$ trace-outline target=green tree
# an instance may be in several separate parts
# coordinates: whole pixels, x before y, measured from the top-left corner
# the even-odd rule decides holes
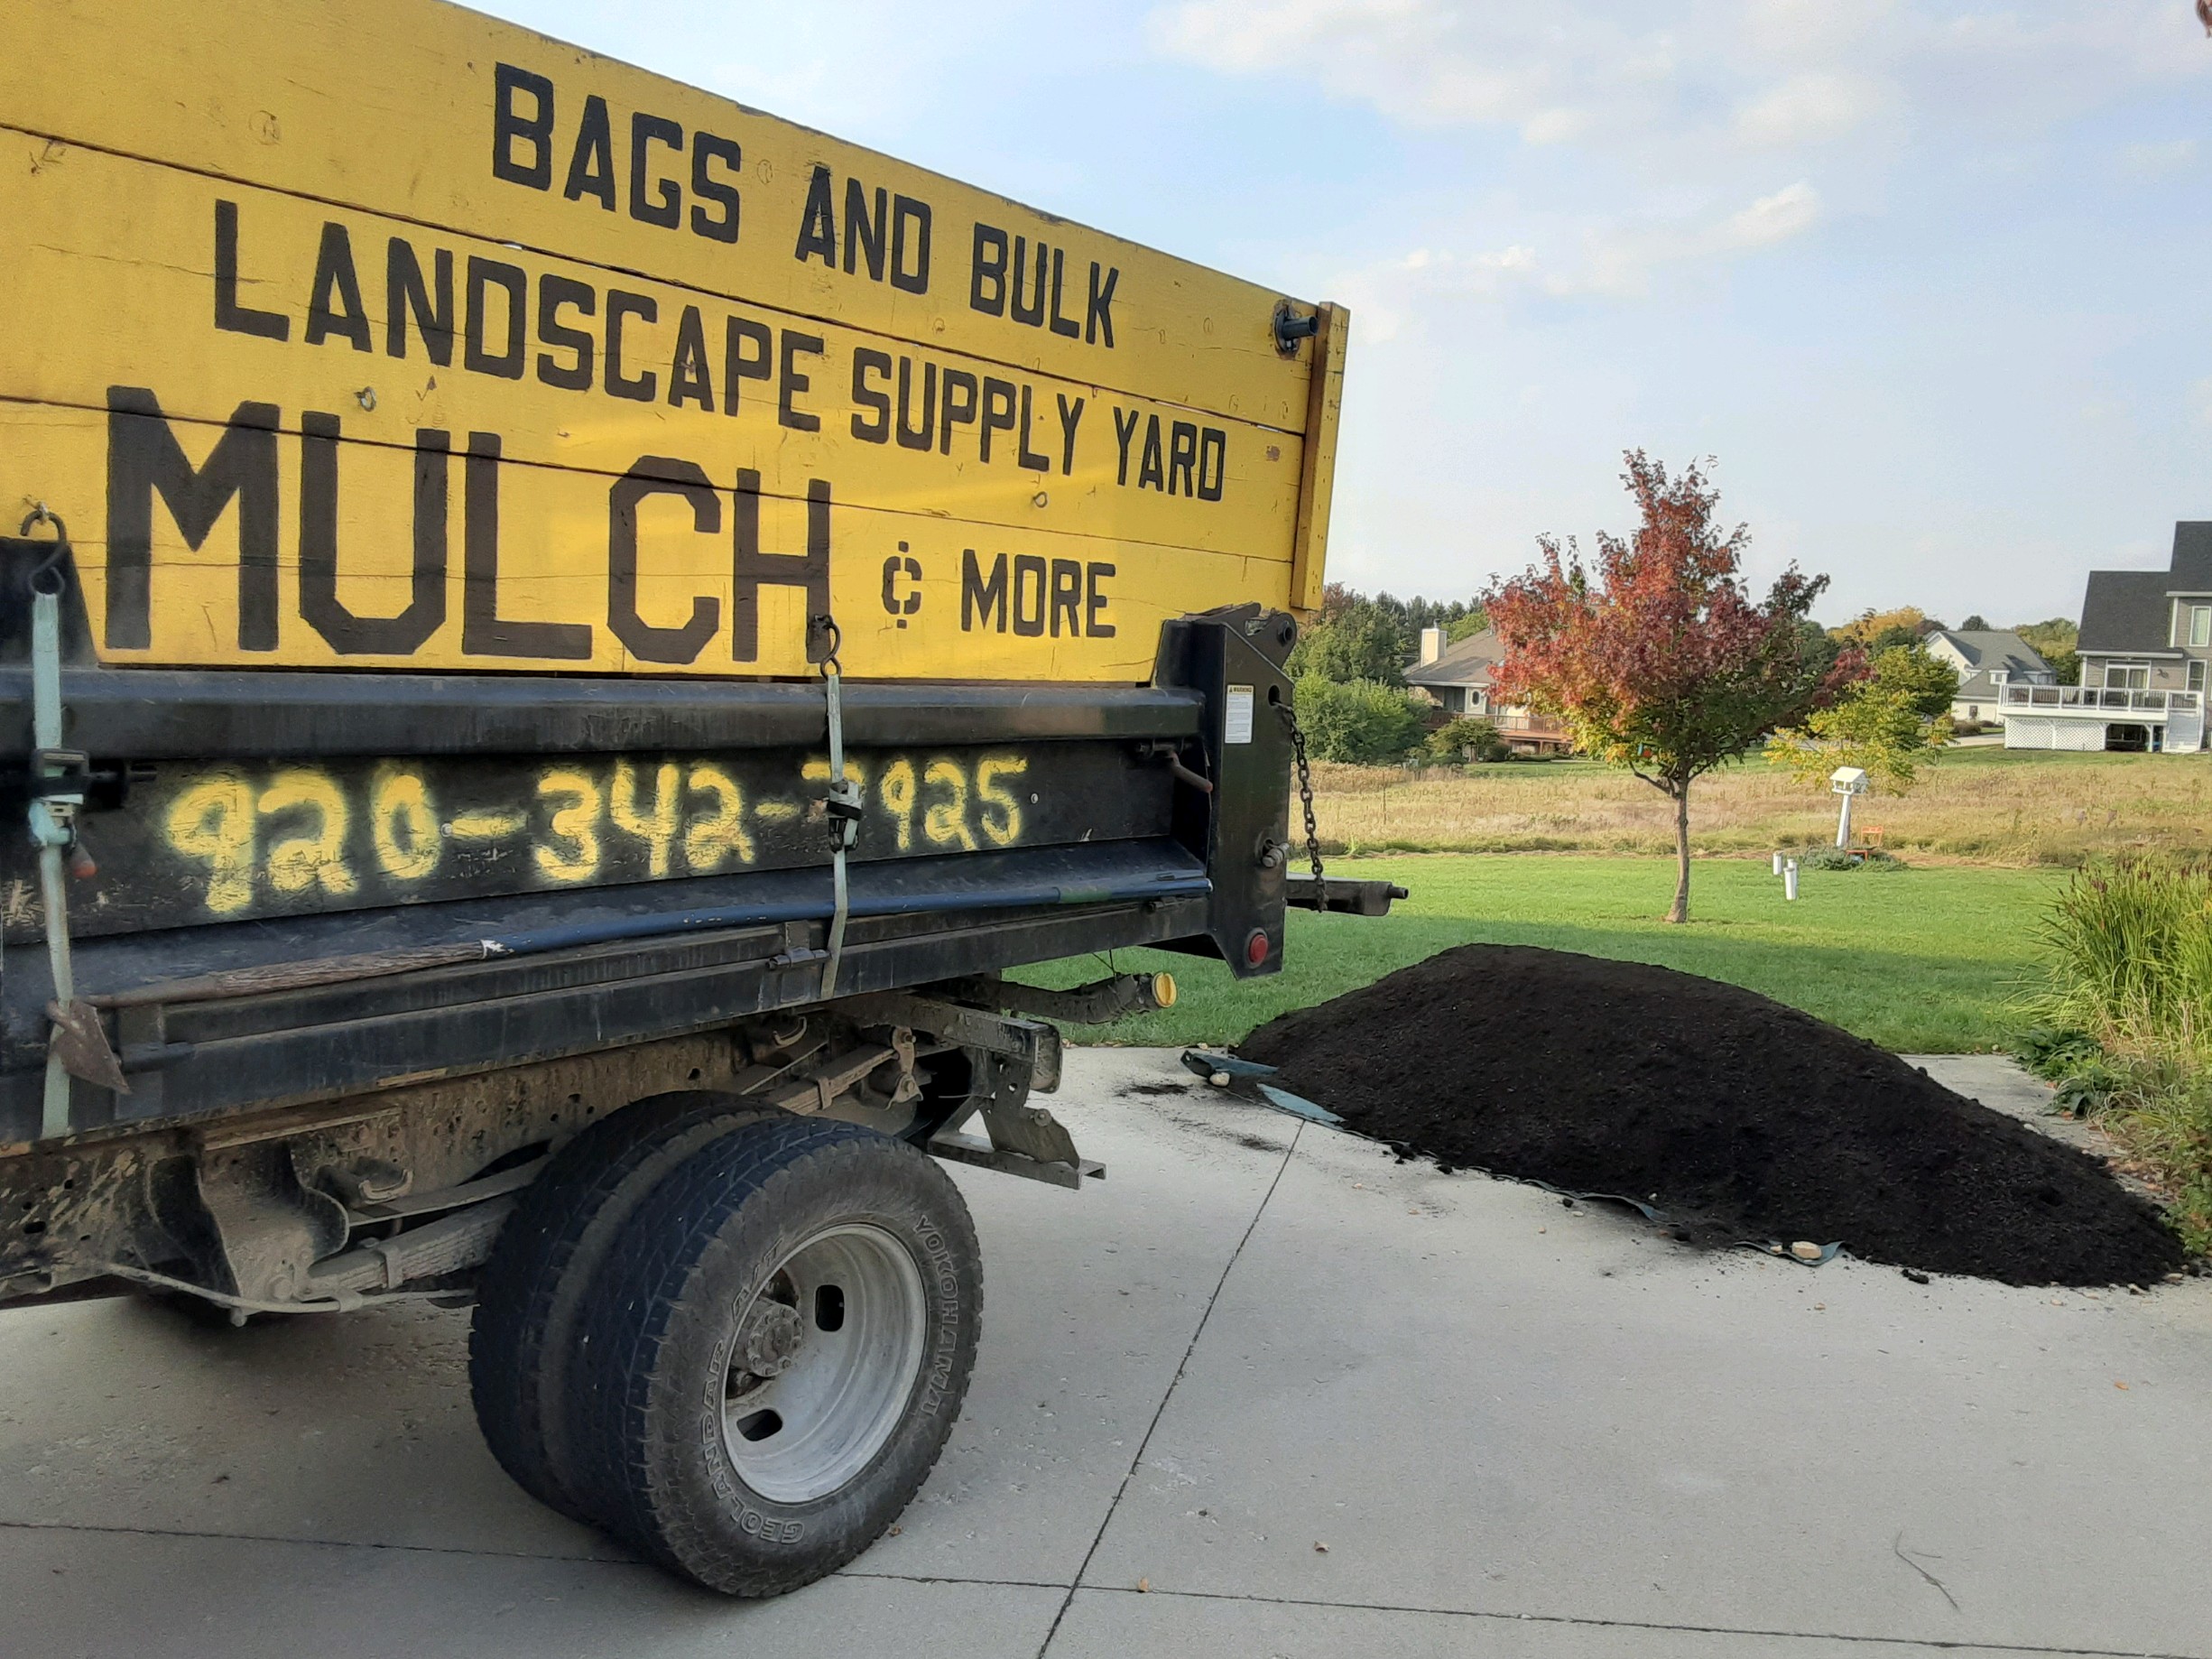
[[[1915,607],[1906,606],[1884,611],[1867,610],[1830,632],[1843,645],[1857,647],[1869,660],[1885,650],[1913,645],[1945,625]]]
[[[1424,705],[1404,690],[1364,679],[1340,682],[1319,673],[1308,673],[1296,681],[1294,707],[1310,754],[1314,758],[1350,764],[1376,765],[1402,760],[1422,739]]]
[[[2018,626],[2013,630],[2055,671],[2059,684],[2075,685],[2080,683],[2080,663],[2078,653],[2078,627],[2072,620],[2062,617]]]
[[[1458,716],[1428,736],[1426,746],[1430,754],[1439,760],[1457,760],[1467,755],[1479,762],[1504,761],[1511,756],[1512,749],[1491,721],[1478,717]]]
[[[1490,626],[1486,612],[1478,606],[1468,609],[1460,617],[1447,624],[1447,644],[1456,644],[1484,631]]]
[[[1313,673],[1340,683],[1365,681],[1389,686],[1403,686],[1405,663],[1413,653],[1397,621],[1378,602],[1355,596],[1333,613],[1325,608],[1322,617],[1302,633],[1289,659],[1289,672],[1298,679]]]
[[[1767,746],[1770,763],[1785,765],[1802,782],[1825,785],[1830,773],[1839,766],[1863,767],[1882,792],[1902,794],[1913,785],[1920,765],[1953,737],[1953,722],[1948,710],[1959,685],[1956,670],[1917,646],[1895,646],[1875,656],[1869,676],[1848,688],[1832,705],[1811,713],[1800,727],[1778,734]]]

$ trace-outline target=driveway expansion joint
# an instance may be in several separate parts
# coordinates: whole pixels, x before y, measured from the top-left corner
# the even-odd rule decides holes
[[[1117,1511],[1176,1391],[1182,1381],[1227,1280],[1236,1265],[1296,1154],[1305,1126],[1302,1122],[1294,1128],[1273,1178],[1221,1272],[1170,1383],[1161,1399],[1101,1520],[1038,1650],[1038,1659],[1044,1659]]]
[[[1127,1585],[1087,1584],[1077,1587],[1087,1593],[1306,1608],[1320,1610],[1370,1612],[1584,1628],[1751,1637],[1987,1654],[2050,1655],[2054,1659],[2212,1659],[2212,1654],[2156,1650],[2044,1645],[1962,1637],[1909,1636],[1553,1614],[1519,1613],[1406,1603],[1372,1602],[1241,1592],[1153,1588],[1143,1591]]]

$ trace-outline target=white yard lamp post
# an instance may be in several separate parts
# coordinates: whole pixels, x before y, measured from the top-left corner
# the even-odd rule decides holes
[[[1853,799],[1868,790],[1868,774],[1862,768],[1843,765],[1831,773],[1831,789],[1841,797],[1838,829],[1835,845],[1840,849],[1849,849]]]

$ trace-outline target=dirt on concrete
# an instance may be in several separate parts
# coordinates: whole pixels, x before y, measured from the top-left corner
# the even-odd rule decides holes
[[[1476,1168],[1578,1191],[1619,1195],[1660,1208],[1677,1235],[1697,1244],[1839,1242],[1857,1258],[2018,1284],[2150,1284],[2183,1263],[2181,1245],[2151,1204],[2121,1188],[2101,1162],[1946,1089],[1883,1049],[1753,992],[1667,969],[1525,947],[1476,945],[1448,950],[1328,1003],[1277,1018],[1238,1046],[1243,1057],[1279,1068],[1278,1085],[1343,1116],[1350,1128],[1452,1168]]]

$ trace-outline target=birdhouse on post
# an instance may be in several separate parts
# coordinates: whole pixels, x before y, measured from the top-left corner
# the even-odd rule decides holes
[[[1830,777],[1832,790],[1841,797],[1838,828],[1836,845],[1840,849],[1848,849],[1850,844],[1852,803],[1857,795],[1866,792],[1869,785],[1868,774],[1864,768],[1842,765],[1832,772]]]

